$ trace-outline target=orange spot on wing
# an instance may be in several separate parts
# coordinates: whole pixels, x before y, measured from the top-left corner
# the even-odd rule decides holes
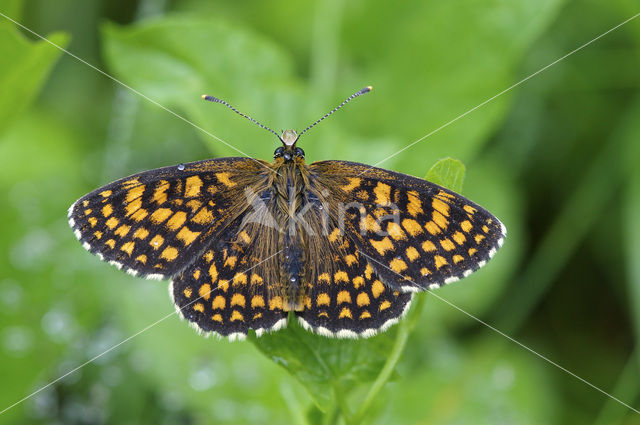
[[[199,176],[191,176],[186,178],[184,196],[187,197],[195,197],[199,195],[201,187],[203,183]]]
[[[110,217],[105,223],[105,225],[111,229],[113,229],[119,224],[119,220],[115,217]]]
[[[352,191],[361,185],[361,179],[359,178],[350,177],[348,178],[349,182],[347,185],[341,186],[340,187],[343,191],[347,192],[351,192]]]
[[[436,247],[432,242],[427,240],[428,241],[426,241],[422,243],[422,247],[423,251],[427,252],[431,252],[436,251],[437,248]]]
[[[131,215],[131,218],[137,222],[139,222],[143,220],[148,214],[147,210],[143,208],[140,208]]]
[[[438,212],[444,216],[447,217],[449,216],[450,208],[448,204],[437,198],[432,199],[432,207]]]
[[[269,301],[269,309],[272,310],[280,309],[281,310],[283,305],[283,301],[281,297],[279,296],[273,296]]]
[[[404,240],[408,239],[406,234],[398,224],[392,221],[388,223],[387,230],[387,231],[390,236],[395,240]]]
[[[405,219],[402,221],[402,225],[407,232],[412,236],[416,236],[424,232],[423,231],[423,230],[419,223],[415,220],[411,219]]]
[[[126,252],[130,257],[132,254],[133,250],[135,246],[135,243],[132,241],[130,241],[125,243],[121,246],[120,250]]]
[[[230,306],[238,305],[242,307],[246,307],[245,306],[246,301],[245,298],[242,294],[236,293],[232,296]]]
[[[247,283],[247,275],[244,273],[236,273],[236,274],[233,279],[233,284],[236,285],[246,285]]]
[[[167,222],[166,225],[170,230],[176,230],[182,226],[186,220],[187,214],[186,216],[186,212],[182,211],[179,211],[174,214],[171,217]]]
[[[141,197],[145,190],[146,186],[144,185],[140,185],[130,189],[127,193],[126,198],[126,203],[130,203],[137,199]]]
[[[360,286],[364,285],[364,278],[361,276],[356,276],[355,278],[354,276],[353,282],[354,288],[358,289]]]
[[[407,264],[402,260],[397,258],[394,259],[390,261],[390,267],[395,273],[400,273],[408,268]]]
[[[440,245],[447,251],[450,251],[455,249],[455,245],[453,243],[450,239],[444,238],[446,239],[444,239],[440,241]]]
[[[211,278],[212,282],[214,282],[217,280],[218,276],[218,272],[216,267],[214,263],[211,263],[209,269],[209,274]]]
[[[432,235],[435,235],[441,232],[441,228],[433,221],[430,221],[426,223],[425,227],[428,232]]]
[[[423,213],[422,204],[421,199],[420,201],[419,194],[415,191],[407,192],[408,201],[407,210],[414,218],[419,214]]]
[[[342,290],[344,291],[340,291],[337,296],[337,303],[338,305],[342,303],[350,303],[352,302],[351,297],[348,291]]]
[[[360,292],[357,297],[356,302],[359,307],[365,306],[370,304],[370,299],[368,295],[364,292]]]
[[[156,235],[150,240],[149,245],[155,250],[159,249],[160,245],[161,247],[164,242],[164,238],[162,236],[158,235]]]
[[[154,193],[152,199],[159,205],[167,201],[167,195],[166,191],[171,187],[169,182],[164,180],[160,180],[154,190]]]
[[[262,296],[258,295],[254,295],[251,300],[251,307],[254,308],[259,307],[264,308],[265,306],[264,298]]]
[[[211,296],[211,286],[207,283],[204,284],[199,287],[199,296],[203,298],[205,299],[203,300],[209,300]]]
[[[316,305],[320,306],[323,305],[329,306],[330,304],[330,298],[328,294],[326,293],[322,293],[318,295],[316,299]]]
[[[167,208],[158,208],[151,214],[150,219],[153,223],[158,224],[162,223],[168,219],[170,215],[174,212],[171,209]]]
[[[226,305],[226,300],[223,296],[219,295],[217,295],[214,299],[212,303],[212,309],[216,309],[221,310],[225,309]]]
[[[390,204],[390,185],[380,182],[379,181],[374,189],[374,193],[376,197],[375,202],[379,205],[386,206]]]
[[[466,238],[462,232],[457,231],[452,236],[454,240],[458,245],[462,245],[466,240]]]
[[[411,246],[405,250],[408,259],[412,262],[416,260],[416,259],[420,257],[420,255],[417,249]]]
[[[335,273],[334,278],[334,282],[337,283],[344,282],[348,282],[349,280],[347,273],[343,271],[339,271]]]
[[[318,281],[321,282],[330,283],[331,281],[330,275],[327,273],[323,273],[318,276]]]
[[[443,214],[442,214],[438,211],[434,211],[432,215],[432,219],[440,228],[444,230],[446,229],[448,225],[448,221]]]
[[[213,222],[213,215],[211,211],[207,208],[206,207],[202,207],[198,213],[190,219],[194,222],[203,225],[207,225]]]
[[[129,225],[123,224],[122,224],[115,230],[114,234],[118,236],[123,237],[127,235],[130,230],[131,227]]]
[[[435,254],[434,259],[436,269],[439,269],[443,266],[448,264],[445,258],[441,256]]]
[[[107,217],[111,215],[113,211],[113,208],[111,204],[105,204],[102,209],[102,213],[103,217]]]
[[[368,239],[371,244],[377,251],[380,255],[384,255],[386,251],[393,250],[394,246],[390,239],[388,237],[384,237],[382,240],[378,241],[372,240],[374,239]]]
[[[133,236],[134,238],[144,240],[149,235],[149,231],[146,229],[142,227],[139,227],[141,228],[136,229]]]
[[[374,298],[378,298],[383,291],[384,293],[385,288],[383,284],[378,280],[375,280],[372,285],[371,290],[372,294]]]
[[[344,306],[339,315],[339,319],[345,318],[353,319],[352,314],[350,309]]]
[[[172,261],[176,259],[178,256],[178,251],[175,247],[169,246],[167,246],[162,252],[159,257],[168,261]]]
[[[238,184],[230,180],[231,173],[227,172],[220,172],[215,174],[219,182],[226,186],[228,188],[230,188],[237,185]]]
[[[181,230],[177,233],[176,237],[181,240],[182,240],[185,245],[186,246],[190,245],[200,234],[202,232],[194,232],[189,229],[185,226],[180,229]]]

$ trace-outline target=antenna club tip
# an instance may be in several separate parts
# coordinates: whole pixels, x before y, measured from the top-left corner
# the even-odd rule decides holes
[[[369,85],[365,87],[356,93],[356,96],[362,95],[367,93],[371,91],[372,91],[373,87]]]
[[[205,100],[206,100],[208,96],[209,95],[204,94],[200,97]]]

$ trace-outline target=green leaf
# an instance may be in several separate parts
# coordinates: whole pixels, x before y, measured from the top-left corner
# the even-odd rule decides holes
[[[0,25],[0,94],[0,134],[10,126],[27,108],[35,98],[54,64],[62,52],[50,44],[44,41],[33,42],[26,40],[14,26]],[[63,33],[55,33],[48,36],[51,41],[63,47],[67,44],[69,37]]]
[[[462,187],[466,170],[464,164],[458,160],[450,158],[446,158],[440,160],[430,168],[425,179],[459,193],[462,191]]]
[[[21,15],[23,0],[3,0],[2,4],[0,7],[0,12],[12,19],[18,21],[21,19]],[[4,26],[13,27],[14,24],[8,19],[0,16],[0,27]]]
[[[181,114],[186,113],[190,120],[202,128],[224,140],[220,141],[202,132],[197,132],[214,151],[221,155],[237,155],[245,151],[249,156],[270,157],[275,145],[267,142],[274,139],[261,129],[238,117],[225,108],[202,100],[201,95],[205,92],[227,100],[237,108],[275,129],[290,128],[301,102],[290,56],[263,36],[216,19],[191,16],[175,16],[162,19],[153,19],[132,27],[121,27],[111,24],[103,26],[105,60],[111,69],[119,78],[153,100]]]
[[[271,360],[285,369],[307,388],[319,408],[324,411],[339,401],[338,397],[344,398],[344,393],[355,384],[373,380],[383,365],[393,343],[393,331],[367,339],[357,340],[344,340],[328,338],[316,335],[305,330],[295,320],[290,318],[287,328],[276,332],[266,334],[258,338],[253,333],[249,338],[254,345]]]

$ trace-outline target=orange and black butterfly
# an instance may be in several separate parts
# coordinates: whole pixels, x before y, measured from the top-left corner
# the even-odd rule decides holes
[[[197,329],[235,339],[245,337],[251,328],[258,335],[284,327],[291,311],[305,328],[322,335],[337,337],[368,337],[388,328],[407,311],[414,292],[433,289],[464,278],[485,264],[502,244],[507,231],[501,222],[484,208],[447,189],[418,178],[357,163],[342,161],[324,161],[306,164],[304,151],[297,146],[298,134],[291,129],[278,134],[244,114],[240,114],[276,135],[283,144],[275,150],[273,163],[245,157],[212,159],[147,171],[110,183],[80,198],[69,208],[69,223],[86,250],[132,274],[148,278],[171,280],[170,292],[178,312]],[[372,90],[366,86],[302,132],[300,136],[355,97]],[[206,95],[204,99],[221,103],[239,113],[228,102]]]

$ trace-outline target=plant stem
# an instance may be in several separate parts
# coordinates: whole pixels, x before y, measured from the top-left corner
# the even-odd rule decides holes
[[[410,317],[405,320],[400,322],[394,345],[388,358],[380,372],[368,392],[364,400],[360,405],[356,413],[351,420],[352,425],[361,423],[368,411],[374,400],[382,389],[389,379],[403,352],[409,336],[417,321],[424,305],[425,295],[421,294],[416,294],[414,304]]]
[[[353,425],[353,419],[352,414],[346,402],[346,398],[339,387],[340,386],[333,384],[334,394],[334,398],[340,414],[344,420],[345,424],[349,425]]]
[[[339,409],[338,409],[336,404],[331,405],[331,410],[326,412],[323,417],[322,425],[332,425],[336,424],[338,417]]]

